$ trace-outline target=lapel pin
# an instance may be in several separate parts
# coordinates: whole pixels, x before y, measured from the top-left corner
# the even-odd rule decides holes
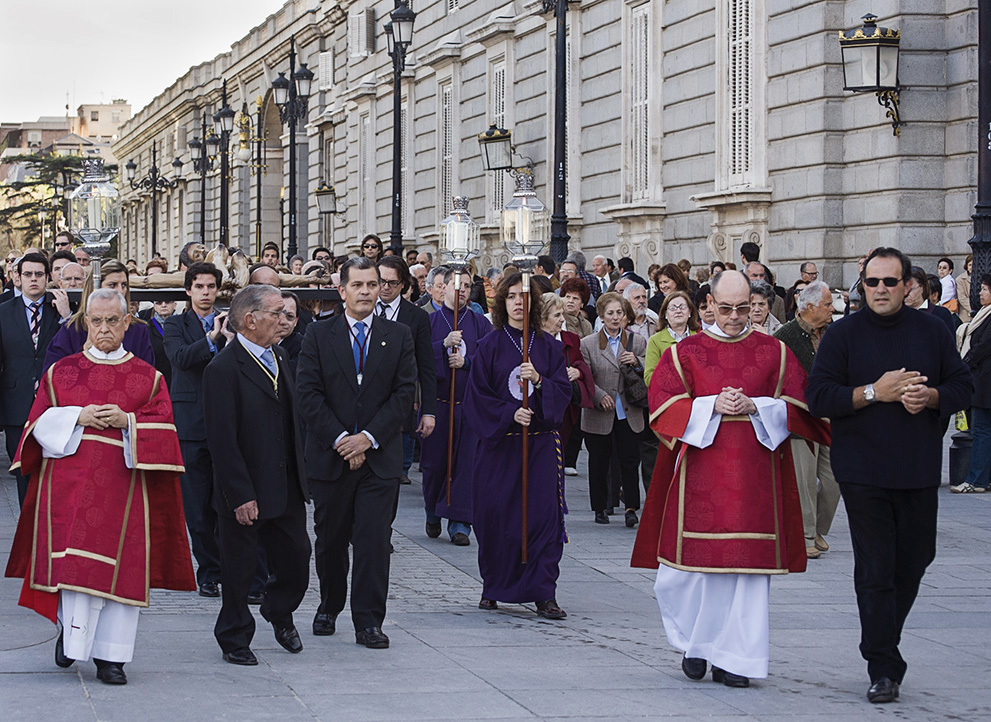
[[[386,346],[386,342],[384,341],[382,341],[381,344],[382,346]]]

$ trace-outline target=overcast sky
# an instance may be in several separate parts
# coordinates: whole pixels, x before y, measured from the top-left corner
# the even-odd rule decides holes
[[[21,0],[4,4],[2,38],[0,42],[0,122],[34,121],[41,116],[64,116],[67,102],[72,115],[79,104],[109,102],[114,98],[126,98],[135,113],[186,72],[188,68],[229,50],[231,45],[284,5],[282,0],[62,0]]]

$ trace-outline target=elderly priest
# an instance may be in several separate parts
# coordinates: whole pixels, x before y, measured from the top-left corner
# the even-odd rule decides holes
[[[87,317],[90,348],[56,362],[45,375],[27,421],[13,465],[31,478],[6,572],[7,576],[25,578],[19,603],[62,625],[55,652],[56,665],[64,667],[93,658],[98,679],[107,684],[126,684],[123,665],[132,659],[140,607],[148,607],[150,587],[184,590],[196,589],[184,525],[178,477],[183,469],[168,393],[161,373],[123,349],[122,342],[129,320],[125,297],[110,289],[98,289],[89,298]]]

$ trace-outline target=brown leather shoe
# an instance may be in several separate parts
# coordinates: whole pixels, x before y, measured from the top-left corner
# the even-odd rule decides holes
[[[489,599],[482,597],[477,608],[488,611],[497,610],[498,608],[497,602],[495,600]]]
[[[541,617],[548,619],[557,620],[566,618],[567,614],[557,603],[553,598],[552,599],[537,603],[537,614]]]
[[[806,548],[807,558],[810,559],[818,559],[821,555],[821,551],[814,546],[809,546]]]
[[[823,537],[818,533],[815,538],[814,543],[815,548],[821,552],[829,551],[829,545]]]

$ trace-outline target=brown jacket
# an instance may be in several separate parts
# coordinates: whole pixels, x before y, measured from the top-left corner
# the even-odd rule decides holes
[[[616,415],[615,409],[605,410],[599,408],[599,404],[606,395],[615,399],[617,393],[621,394],[622,401],[631,430],[639,434],[645,427],[643,409],[629,406],[622,392],[624,388],[618,359],[610,348],[604,329],[581,340],[582,355],[591,370],[595,388],[594,402],[595,408],[582,408],[581,428],[584,432],[603,435],[611,433]],[[632,350],[637,359],[637,363],[642,373],[646,349],[646,343],[642,337],[636,334],[628,334],[625,329],[621,334],[620,341],[622,347],[620,351]]]

